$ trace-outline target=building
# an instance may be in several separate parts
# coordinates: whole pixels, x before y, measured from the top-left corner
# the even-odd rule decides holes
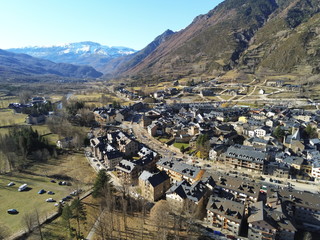
[[[126,160],[122,160],[116,167],[117,177],[124,183],[128,185],[137,185],[138,183],[138,179],[140,171],[140,168],[133,162]]]
[[[218,197],[210,196],[210,198],[206,208],[207,212],[207,216],[206,219],[209,226],[213,226],[219,228],[227,230],[230,234],[238,236],[239,235],[244,221],[245,215],[245,205],[242,203]]]
[[[280,204],[276,209],[272,206],[264,206],[263,202],[259,201],[250,205],[249,209],[248,226],[249,224],[248,233],[248,239],[254,239],[263,240],[268,239],[273,240],[277,239],[286,240],[294,240],[296,229],[288,218],[283,214],[282,209]]]
[[[289,216],[293,218],[298,226],[306,230],[315,231],[320,231],[320,206],[319,199],[320,195],[301,191],[297,191],[279,190],[278,196],[281,201],[283,207]]]
[[[249,170],[262,173],[263,171],[264,165],[266,161],[268,161],[269,157],[267,153],[261,150],[258,150],[254,148],[249,146],[238,145],[234,145],[229,147],[225,153],[221,154],[221,155],[218,159],[218,160],[223,162],[227,165],[229,165],[236,169],[246,168]]]
[[[166,158],[161,158],[157,163],[157,168],[161,171],[165,171],[170,177],[173,182],[177,182],[180,181],[185,180],[191,183],[193,183],[201,179],[203,175],[206,171],[198,167],[187,164],[177,160],[170,160]]]
[[[164,171],[156,173],[151,173],[147,171],[143,171],[141,175],[139,177],[139,186],[141,190],[141,193],[142,197],[143,197],[149,201],[153,202],[159,200],[164,197],[166,192],[170,187],[170,179],[169,177]]]
[[[190,213],[194,213],[204,208],[207,201],[208,196],[211,192],[210,188],[209,188],[205,182],[200,180],[195,182],[192,184],[185,180],[180,181],[172,185],[170,189],[166,193],[166,199],[170,204],[172,206],[177,210],[184,209],[184,211],[189,211]]]

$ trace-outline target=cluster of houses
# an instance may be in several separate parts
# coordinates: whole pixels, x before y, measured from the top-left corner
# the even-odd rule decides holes
[[[12,109],[17,113],[25,113],[23,112],[28,110],[26,109],[31,109],[33,106],[38,105],[42,105],[47,103],[47,100],[43,97],[38,96],[31,98],[30,102],[25,104],[17,103],[10,103],[8,107],[8,108]],[[42,113],[30,113],[26,118],[26,123],[29,124],[35,125],[44,123],[46,119],[46,115]]]
[[[289,109],[281,106],[267,107],[260,109],[252,109],[245,107],[221,108],[209,103],[194,104],[186,104],[160,105],[156,107],[148,112],[144,113],[140,123],[148,132],[151,137],[166,136],[176,142],[189,144],[190,148],[194,147],[197,139],[201,135],[207,135],[210,143],[209,159],[215,161],[222,163],[234,169],[246,169],[253,172],[272,175],[278,177],[288,178],[289,177],[300,177],[317,181],[320,180],[320,166],[319,162],[320,154],[320,141],[317,134],[320,130],[320,112],[310,112],[299,109]],[[284,134],[280,136],[275,136],[276,129]]]
[[[108,168],[113,169],[119,179],[124,183],[139,188],[141,196],[152,202],[165,198],[176,210],[197,213],[197,217],[201,218],[205,226],[221,231],[231,236],[245,236],[251,239],[294,239],[298,229],[320,231],[320,206],[318,202],[319,195],[306,192],[296,191],[288,186],[281,189],[263,185],[243,178],[209,172],[197,166],[187,164],[181,159],[162,157],[152,150],[142,145],[120,130],[107,133],[105,137],[91,138],[91,147],[96,158]],[[210,149],[209,157],[212,161],[221,162],[233,170],[244,169],[257,173],[265,174],[285,178],[299,176],[304,176],[316,181],[320,179],[319,163],[320,155],[320,141],[317,136],[319,116],[317,112],[310,112],[299,109],[289,109],[279,106],[253,110],[247,107],[221,108],[217,105],[206,103],[193,103],[191,104],[175,104],[169,105],[161,104],[151,109],[145,109],[145,105],[138,108],[141,116],[140,125],[145,128],[150,136],[170,136],[174,141],[188,143],[192,148],[200,135],[207,135],[210,143]],[[276,128],[280,129],[284,135],[276,137],[274,133]],[[128,114],[135,114],[136,110],[130,110]],[[312,129],[312,136],[305,129]]]

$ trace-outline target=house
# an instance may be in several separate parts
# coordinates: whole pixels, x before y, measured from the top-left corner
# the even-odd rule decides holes
[[[153,202],[159,200],[164,197],[166,192],[170,187],[170,179],[168,175],[164,172],[163,171],[156,173],[151,173],[147,171],[143,171],[141,175],[139,177],[139,186],[141,190],[141,193],[142,197],[143,197],[149,201]]]
[[[245,217],[245,206],[243,203],[237,202],[223,198],[218,197],[210,196],[208,203],[206,207],[207,213],[206,219],[209,226],[212,226],[227,230],[230,234],[238,236],[239,235],[243,225]]]
[[[208,187],[207,187],[206,183],[200,180],[195,182],[192,184],[185,180],[180,181],[172,185],[170,189],[166,193],[166,199],[176,210],[180,209],[180,210],[184,208],[185,211],[189,211],[195,213],[193,212],[199,211],[204,208],[207,201],[208,194],[212,193]]]
[[[112,108],[95,108],[93,111],[95,118],[96,121],[101,125],[109,124],[113,124],[119,122],[123,122],[124,120],[124,115],[120,112],[122,111]]]
[[[191,183],[193,183],[201,179],[205,172],[206,171],[198,167],[187,164],[177,160],[170,160],[166,158],[161,158],[157,163],[157,168],[161,171],[165,171],[170,177],[173,182],[177,182],[180,181],[185,180]]]
[[[266,82],[266,86],[271,87],[283,87],[284,83],[284,81],[282,80],[269,80]]]
[[[26,118],[26,120],[25,120],[27,124],[38,125],[36,124],[41,124],[45,122],[46,116],[42,114],[29,114]]]
[[[139,143],[136,141],[130,138],[125,134],[122,132],[118,132],[116,139],[118,147],[118,150],[124,154],[126,156],[131,156],[137,154],[137,153],[139,150]]]
[[[124,183],[128,185],[137,185],[138,183],[138,178],[141,171],[140,170],[139,166],[133,162],[126,160],[121,160],[119,164],[116,167],[117,177]]]
[[[319,199],[320,195],[306,192],[298,191],[279,190],[278,193],[279,198],[283,207],[287,212],[288,216],[293,218],[298,226],[298,227],[302,228],[306,230],[315,231],[320,231],[320,208]]]
[[[216,184],[214,192],[216,196],[235,200],[238,202],[244,202],[242,203],[251,202],[256,202],[260,200],[263,193],[260,191],[261,187],[260,184],[257,184],[253,182],[242,180],[244,179],[227,176],[214,176],[214,181],[215,179]]]
[[[250,215],[248,218],[248,226],[249,224],[248,233],[248,238],[251,239],[255,239],[262,240],[266,239],[275,240],[276,238],[277,228],[270,221],[266,216],[266,214],[263,207],[263,203],[264,202],[261,201],[251,204],[250,211],[251,209]]]
[[[268,161],[269,157],[268,153],[254,148],[249,146],[239,145],[235,144],[237,145],[230,146],[225,153],[221,154],[218,160],[224,162],[224,163],[229,165],[236,169],[237,168],[241,169],[242,168],[246,168],[251,171],[259,172],[263,172],[263,168],[266,161]]]
[[[104,164],[107,168],[111,169],[115,169],[116,166],[120,163],[123,158],[123,157],[122,153],[117,150],[109,151],[108,150],[103,152],[103,156],[102,163],[104,160]]]

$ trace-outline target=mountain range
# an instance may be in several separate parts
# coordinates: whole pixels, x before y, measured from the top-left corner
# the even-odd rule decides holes
[[[262,75],[276,75],[295,74],[301,76],[310,76],[320,73],[320,40],[319,36],[320,30],[320,0],[226,0],[206,14],[198,16],[187,28],[175,33],[169,32],[151,51],[149,46],[134,54],[121,58],[121,61],[114,60],[107,63],[103,72],[115,76],[119,75],[126,76],[132,76],[136,79],[175,79],[185,76],[215,76],[223,74],[231,70],[238,73]]]
[[[29,55],[25,54],[19,54],[6,51],[0,49],[0,76],[3,78],[8,77],[14,77],[19,76],[20,79],[23,76],[36,76],[51,75],[63,77],[80,78],[97,78],[102,76],[102,73],[97,71],[92,67],[88,66],[79,66],[70,64],[62,63],[55,63],[51,61],[43,59],[33,57]]]
[[[130,48],[124,47],[111,47],[103,45],[89,41],[84,42],[72,43],[62,45],[52,46],[39,46],[19,48],[15,48],[7,49],[7,51],[18,53],[22,53],[30,55],[34,57],[46,59],[54,62],[61,63],[67,63],[79,65],[89,65],[100,71],[104,66],[107,62],[115,58],[128,55],[136,52],[136,50]]]
[[[99,43],[85,42],[52,48],[11,49],[11,51],[28,53],[38,57],[45,57],[58,62],[72,62],[78,64],[86,64],[94,67],[109,77],[124,77],[138,80],[177,79],[184,77],[203,76],[212,77],[225,74],[229,72],[235,73],[234,77],[247,74],[252,74],[256,76],[285,75],[293,75],[301,77],[316,76],[320,73],[320,0],[226,0],[206,14],[196,17],[192,23],[183,30],[176,32],[167,30],[142,50],[137,51],[127,48],[104,48]]]

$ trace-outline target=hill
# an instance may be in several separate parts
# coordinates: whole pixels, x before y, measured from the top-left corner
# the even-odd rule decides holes
[[[150,51],[145,52],[146,48],[130,56],[122,57],[120,61],[113,61],[106,65],[104,72],[111,75],[132,76],[136,79],[175,79],[187,76],[217,76],[226,73],[231,70],[246,74],[254,74],[263,76],[279,74],[296,74],[300,76],[311,76],[320,73],[319,63],[320,57],[319,47],[320,41],[318,37],[320,29],[320,15],[319,10],[320,0],[226,0],[206,14],[196,17],[190,25],[181,31],[170,34],[161,41]]]
[[[102,73],[96,71],[93,67],[85,66],[78,66],[70,64],[60,63],[55,63],[51,61],[32,57],[28,55],[24,54],[18,54],[6,51],[0,49],[0,77],[3,78],[17,76],[30,76],[49,75],[53,75],[62,77],[83,78],[97,78],[102,76]]]

